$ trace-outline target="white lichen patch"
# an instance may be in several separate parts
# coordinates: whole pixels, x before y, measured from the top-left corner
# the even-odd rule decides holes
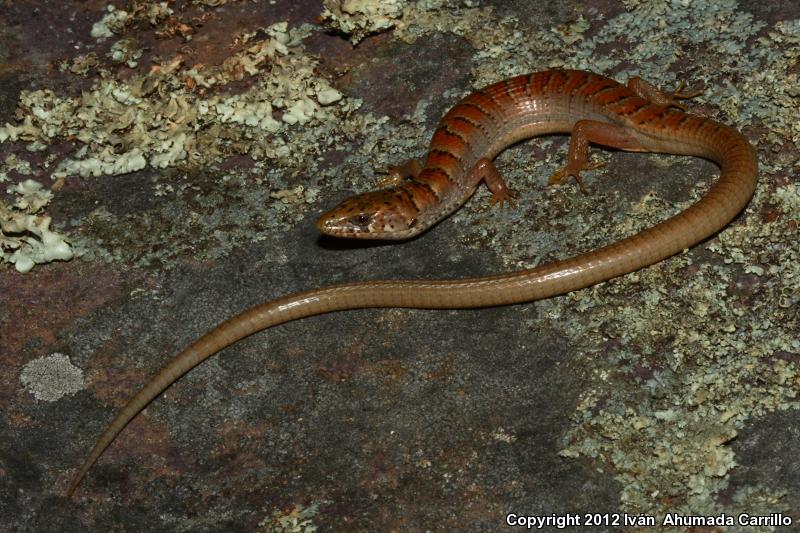
[[[390,29],[395,26],[402,16],[404,7],[409,3],[405,0],[323,0],[324,9],[321,15],[328,27],[349,36],[352,44],[357,44],[367,36],[376,33]]]
[[[331,87],[327,87],[323,84],[319,84],[315,89],[317,100],[321,105],[328,105],[334,103],[342,99],[342,93],[335,89]]]
[[[113,149],[109,147],[99,151],[92,156],[81,159],[69,159],[62,162],[54,174],[56,178],[69,176],[94,177],[106,175],[119,175],[140,170],[146,167],[147,163],[142,152],[138,147],[122,153],[115,153]],[[79,150],[78,154],[85,154],[86,150]],[[165,141],[167,145],[171,141]]]
[[[0,257],[5,262],[14,264],[17,271],[23,273],[28,272],[37,264],[47,263],[57,260],[70,260],[73,256],[73,250],[60,234],[50,230],[51,218],[38,213],[49,203],[53,195],[51,191],[44,189],[40,183],[30,179],[7,189],[7,193],[19,195],[16,201],[10,208],[0,199]]]
[[[106,7],[106,13],[101,20],[94,24],[91,31],[91,36],[97,39],[107,38],[123,32],[129,19],[129,12],[117,9],[112,5]]]
[[[79,391],[84,387],[83,371],[71,363],[69,357],[60,353],[54,353],[48,356],[38,358],[29,362],[24,366],[20,375],[20,380],[27,391],[38,400],[51,402]]]
[[[38,211],[49,203],[53,196],[52,192],[44,188],[39,182],[30,179],[8,188],[6,192],[11,193],[17,193],[19,197],[14,205],[15,209],[30,213],[34,213]]]

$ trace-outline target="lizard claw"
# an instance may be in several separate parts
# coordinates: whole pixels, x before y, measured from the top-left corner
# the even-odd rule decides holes
[[[571,176],[575,178],[581,192],[585,194],[589,194],[584,185],[583,177],[579,173],[584,170],[593,170],[601,167],[605,165],[605,162],[601,161],[598,161],[581,166],[573,165],[571,162],[551,175],[548,181],[550,185],[556,185],[561,183],[569,177]]]

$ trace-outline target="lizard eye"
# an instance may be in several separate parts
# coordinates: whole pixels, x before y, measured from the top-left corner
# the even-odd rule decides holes
[[[357,225],[363,227],[367,226],[370,221],[371,216],[370,218],[368,215],[362,213],[353,217],[353,222]]]

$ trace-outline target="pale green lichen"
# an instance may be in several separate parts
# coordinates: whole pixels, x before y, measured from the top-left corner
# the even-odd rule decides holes
[[[20,158],[14,154],[9,154],[4,161],[5,165],[5,172],[14,171],[21,175],[26,176],[33,174],[32,166],[29,161]]]
[[[552,31],[565,43],[570,45],[584,39],[584,34],[591,28],[591,24],[581,15],[577,20],[552,28]]]
[[[112,4],[106,7],[107,12],[102,19],[94,24],[91,31],[91,36],[97,39],[110,37],[123,31],[129,19],[129,12],[117,9]]]
[[[407,4],[407,0],[323,0],[324,9],[321,15],[323,20],[330,28],[349,36],[352,44],[357,44],[368,35],[387,30],[395,26],[402,15],[403,9]]]
[[[94,52],[90,52],[90,53],[63,60],[58,65],[60,72],[70,72],[77,75],[86,76],[91,72],[100,66],[100,62],[97,56]]]
[[[167,19],[174,14],[174,12],[167,2],[155,2],[150,1],[146,2],[142,2],[131,5],[136,9],[133,12],[133,16],[139,19],[147,21],[150,25],[154,26],[159,23]]]
[[[289,31],[286,22],[267,27],[268,39],[256,42],[230,58],[220,68],[181,70],[181,60],[163,65],[146,76],[123,82],[112,79],[102,79],[90,90],[75,98],[60,97],[48,90],[25,92],[20,97],[20,108],[29,110],[16,125],[8,124],[0,129],[0,141],[13,140],[47,143],[55,139],[70,136],[85,144],[73,157],[63,160],[53,173],[53,177],[117,175],[147,168],[166,168],[184,162],[202,165],[211,163],[221,154],[218,145],[220,135],[264,140],[263,146],[249,153],[254,159],[278,157],[284,152],[284,140],[274,134],[284,130],[284,125],[307,124],[311,119],[323,120],[329,116],[326,107],[342,100],[342,95],[314,73],[316,60],[302,54],[296,46],[307,30]],[[185,80],[190,80],[193,85],[207,87],[241,79],[247,75],[259,77],[251,89],[241,94],[204,96],[186,89]],[[243,126],[239,132],[226,132],[221,125]],[[272,117],[275,112],[280,113],[280,122]],[[131,146],[128,151],[120,151],[119,146]],[[252,34],[240,37],[245,41],[252,39]]]
[[[17,271],[24,273],[29,272],[37,264],[43,264],[58,260],[70,260],[74,254],[72,249],[60,234],[49,229],[52,221],[49,216],[44,216],[38,213],[52,200],[52,192],[43,188],[41,184],[33,180],[29,179],[7,189],[8,194],[16,194],[20,196],[10,208],[0,199],[0,258],[5,262],[14,264]]]
[[[800,184],[796,183],[790,183],[775,189],[774,196],[778,203],[779,208],[781,212],[789,216],[791,220],[800,223]]]
[[[316,73],[317,59],[304,53],[302,42],[313,31],[309,25],[290,29],[284,21],[265,28],[232,36],[234,52],[220,65],[195,65],[187,68],[179,55],[154,66],[148,74],[122,81],[92,60],[61,65],[84,75],[96,67],[103,72],[90,89],[75,97],[65,97],[48,90],[22,91],[15,120],[0,127],[0,142],[26,142],[28,150],[43,150],[52,143],[66,141],[78,143],[78,149],[62,159],[49,155],[36,171],[54,178],[111,176],[152,168],[210,168],[231,155],[246,153],[254,162],[255,182],[263,186],[266,180],[271,188],[261,192],[249,186],[254,208],[268,216],[275,216],[264,202],[272,191],[284,188],[283,169],[300,164],[308,167],[308,174],[315,174],[320,151],[337,145],[337,139],[354,136],[362,117],[347,118],[361,103],[344,99],[342,94]],[[165,4],[129,4],[127,17],[112,8],[104,20],[113,26],[114,34],[119,36],[135,22],[146,21],[153,25],[164,20]],[[105,233],[101,241],[126,246],[126,252],[98,249],[101,239],[91,240],[75,235],[74,242],[81,242],[83,257],[124,257],[141,254],[130,235],[119,238]],[[133,230],[161,221],[160,213],[111,226]],[[254,78],[247,91],[226,95],[224,85],[248,77]],[[148,254],[159,254],[146,240],[154,233],[148,230],[141,237],[142,248]],[[102,206],[89,217],[97,219],[93,229],[105,228]],[[240,239],[262,239],[242,224]],[[302,213],[288,213],[280,202],[275,207],[281,217],[301,217]],[[236,237],[213,245],[225,248],[236,245]],[[7,164],[0,174],[0,179],[8,180],[8,171],[18,170]],[[196,250],[197,239],[190,249],[203,256],[205,252]],[[180,244],[176,244],[175,254],[185,253]],[[147,265],[153,258],[136,258]],[[247,220],[236,216],[237,226]],[[126,52],[115,59],[130,59]]]
[[[138,45],[137,41],[133,39],[121,39],[113,44],[107,55],[113,62],[122,63],[131,68],[135,68],[138,64],[138,60],[142,56],[143,51]]]
[[[93,156],[77,159],[66,160],[60,164],[54,175],[58,177],[75,176],[87,177],[91,176],[95,177],[107,175],[119,175],[140,170],[147,166],[147,162],[141,150],[137,147],[126,152],[117,153],[111,148],[105,148],[97,152]],[[75,154],[81,158],[87,151],[83,148]]]

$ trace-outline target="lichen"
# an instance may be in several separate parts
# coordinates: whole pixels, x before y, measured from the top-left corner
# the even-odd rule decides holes
[[[108,53],[108,57],[114,62],[118,63],[122,63],[131,68],[135,68],[138,64],[138,59],[142,56],[143,52],[134,39],[120,39],[112,45]]]
[[[61,96],[50,90],[34,90],[21,92],[15,121],[0,128],[0,142],[26,142],[28,149],[40,150],[56,142],[69,141],[77,144],[77,149],[53,165],[50,159],[37,170],[54,178],[114,176],[151,168],[162,169],[178,166],[185,168],[210,168],[232,155],[246,153],[258,166],[263,159],[277,162],[279,168],[297,164],[316,165],[314,156],[324,147],[317,141],[322,132],[332,132],[334,123],[359,106],[358,102],[345,101],[342,94],[316,73],[317,59],[304,53],[302,42],[310,33],[310,26],[289,29],[287,23],[279,22],[264,29],[233,36],[234,53],[219,65],[185,65],[181,56],[163,60],[145,75],[136,75],[124,81],[106,71],[90,89],[75,97]],[[232,95],[224,91],[225,85],[251,77],[247,90]],[[90,68],[84,63],[62,65],[63,69],[75,69],[82,74]],[[147,16],[140,4],[134,4],[130,15],[140,19]],[[107,251],[95,250],[85,257],[110,256]],[[131,60],[136,57],[124,54],[117,59]],[[354,128],[346,125],[339,137]],[[84,242],[90,249],[98,243]]]
[[[101,20],[94,24],[91,31],[91,36],[97,39],[111,37],[122,32],[129,20],[129,15],[128,11],[116,9],[112,4],[106,7],[106,13]]]
[[[288,32],[287,23],[278,23],[267,28],[268,38],[251,44],[225,61],[221,67],[202,69],[181,69],[182,59],[176,59],[127,82],[111,79],[100,79],[92,89],[75,98],[61,97],[49,90],[37,90],[23,93],[20,98],[20,110],[26,110],[15,125],[8,124],[0,129],[0,140],[20,140],[47,143],[59,138],[71,137],[85,144],[73,156],[62,161],[51,175],[55,177],[117,175],[147,168],[165,168],[184,162],[199,165],[210,164],[220,156],[219,137],[261,139],[265,141],[263,149],[250,152],[252,158],[277,157],[283,140],[276,135],[289,125],[306,124],[313,118],[321,120],[327,116],[326,108],[343,97],[324,80],[314,75],[315,60],[301,53],[294,47],[305,31]],[[217,85],[257,75],[258,79],[251,89],[241,94],[204,97],[201,91],[192,89]],[[241,41],[248,43],[255,35],[240,36]],[[273,119],[273,113],[280,113],[280,121]],[[133,147],[122,152],[118,147]]]
[[[100,66],[100,62],[97,56],[93,51],[84,55],[79,55],[59,62],[58,67],[61,72],[69,72],[76,75],[82,76],[86,76],[91,72]]]
[[[362,41],[366,36],[390,29],[395,26],[402,15],[403,9],[407,4],[406,0],[323,0],[324,9],[321,15],[324,22],[332,29],[340,32],[350,37],[350,42],[355,45]]]
[[[55,401],[67,395],[77,392],[83,388],[84,384],[83,370],[72,364],[68,356],[60,353],[54,353],[47,356],[34,359],[25,364],[20,375],[20,380],[28,392],[32,394],[37,400],[50,402]]]
[[[294,505],[292,509],[288,511],[273,511],[272,516],[261,521],[258,530],[270,533],[313,533],[318,529],[313,520],[319,512],[320,503],[314,503],[308,506]]]
[[[9,194],[16,194],[20,196],[10,208],[0,199],[0,257],[4,261],[15,265],[16,270],[22,273],[30,272],[36,264],[43,264],[58,260],[70,260],[74,254],[72,249],[60,234],[49,229],[52,221],[49,216],[44,216],[38,213],[51,201],[53,195],[51,191],[47,190],[38,182],[29,179],[6,189]]]

